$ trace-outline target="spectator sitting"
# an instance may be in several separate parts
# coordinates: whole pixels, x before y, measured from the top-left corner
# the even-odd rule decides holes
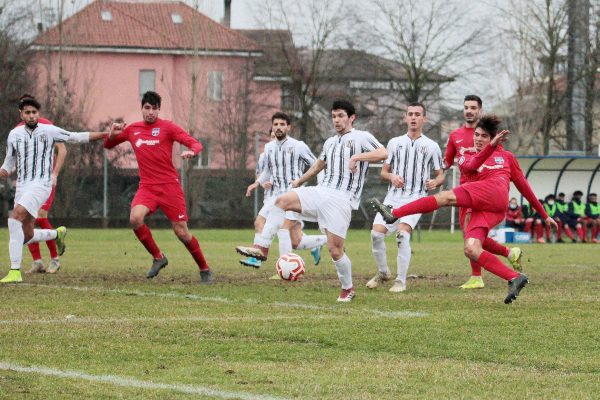
[[[562,222],[560,218],[560,213],[556,201],[554,194],[548,194],[544,200],[543,204],[546,211],[550,217],[556,221],[558,226],[556,236],[556,242],[561,243],[563,242],[562,237]],[[546,240],[551,242],[551,230],[549,226],[546,226]]]
[[[598,243],[597,237],[599,228],[600,220],[600,207],[597,202],[597,193],[590,193],[588,196],[587,203],[585,208],[585,212],[587,225],[591,230],[591,234],[590,241],[593,243]]]
[[[543,238],[544,232],[543,221],[541,217],[537,213],[532,210],[530,205],[524,204],[522,208],[525,219],[525,223],[524,232],[531,232],[531,238],[533,242],[536,235],[537,237],[537,243],[545,243],[544,236]],[[543,199],[539,199],[540,202],[543,203]]]
[[[518,204],[517,199],[513,197],[510,200],[508,208],[506,212],[505,221],[505,226],[513,228],[516,230],[522,230],[524,226],[524,221],[521,208]]]
[[[581,200],[583,193],[578,190],[573,193],[571,202],[569,202],[568,206],[567,215],[569,218],[569,224],[571,227],[576,229],[580,242],[586,242],[585,227],[586,219],[585,210],[586,206]]]
[[[575,225],[571,223],[571,219],[568,213],[569,206],[565,199],[565,195],[563,192],[559,192],[556,198],[556,202],[558,210],[558,215],[562,223],[562,227],[565,233],[572,241],[572,242],[576,242],[575,236],[569,225]]]

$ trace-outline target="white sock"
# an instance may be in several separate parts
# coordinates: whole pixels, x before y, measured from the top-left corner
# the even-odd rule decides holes
[[[283,224],[285,217],[285,211],[277,206],[272,206],[270,210],[266,221],[261,234],[259,235],[258,239],[255,244],[264,247],[269,248],[271,244],[273,239],[276,235],[278,231]]]
[[[286,229],[279,229],[278,233],[277,233],[279,244],[279,255],[281,256],[292,252],[292,243],[290,233],[290,231]]]
[[[307,235],[303,234],[302,238],[297,248],[298,250],[305,249],[311,249],[325,245],[327,242],[327,235]]]
[[[389,273],[389,269],[387,263],[387,258],[385,240],[385,234],[373,230],[371,231],[372,247],[372,251],[377,267],[379,271],[385,274]]]
[[[254,238],[253,244],[258,244],[259,240],[260,242],[261,233],[255,233]]]
[[[352,278],[351,261],[345,253],[340,259],[336,261],[334,259],[334,264],[335,264],[339,279],[342,285],[342,289],[349,289],[353,287]]]
[[[406,284],[407,273],[409,266],[411,258],[410,233],[403,231],[398,231],[397,238],[398,249],[397,264],[397,276],[396,280]]]
[[[56,239],[57,235],[57,234],[56,230],[52,229],[34,229],[34,234],[32,238],[26,243],[25,244],[27,245],[33,243],[52,240]]]
[[[11,264],[11,269],[20,269],[21,267],[22,256],[24,237],[24,233],[22,227],[22,223],[17,220],[12,218],[8,218],[9,238],[9,253]]]

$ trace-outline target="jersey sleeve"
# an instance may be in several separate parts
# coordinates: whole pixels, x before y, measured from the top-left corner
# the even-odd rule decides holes
[[[302,142],[300,142],[299,149],[299,159],[303,161],[305,165],[305,166],[309,167],[313,165],[316,161],[316,158],[306,143]]]
[[[390,139],[386,147],[387,153],[388,151],[388,156],[384,162],[384,164],[386,164],[390,165],[393,163],[396,156],[396,152],[394,150],[395,146],[396,148],[395,142],[395,138],[391,138],[393,139]]]
[[[368,132],[364,132],[364,135],[361,136],[360,146],[362,152],[368,152],[384,147],[372,134]]]
[[[329,138],[325,143],[319,157],[320,160],[326,163],[328,162],[327,157],[327,151],[331,144],[331,140]]]
[[[48,131],[53,138],[55,142],[83,143],[89,142],[89,132],[70,132],[58,127],[52,125],[48,125]]]
[[[535,195],[531,187],[525,177],[515,157],[511,155],[510,157],[511,179],[515,185],[518,191],[527,199],[530,204],[543,219],[549,218],[545,209]]]
[[[9,136],[7,140],[5,160],[0,168],[1,168],[11,173],[14,168],[15,168],[17,152],[15,146],[14,139],[13,135],[9,134]]]
[[[455,157],[457,152],[456,147],[453,140],[452,139],[452,133],[450,133],[447,144],[445,152],[443,168],[446,169],[450,168],[453,165]]]
[[[127,126],[121,133],[117,135],[112,137],[106,136],[103,141],[103,144],[104,148],[109,149],[113,148],[121,143],[125,142],[125,141],[129,140],[129,136],[131,132],[130,126]]]
[[[182,128],[175,123],[171,123],[170,130],[173,140],[182,144],[191,150],[196,156],[201,150],[202,152],[203,147],[201,143],[190,135]]]
[[[432,159],[433,165],[433,169],[436,170],[444,169],[444,162],[442,159],[441,149],[438,144],[434,142],[433,145],[434,153],[433,151]]]
[[[260,175],[264,169],[264,152],[260,154],[257,162],[256,165],[255,173],[257,177],[260,176]]]

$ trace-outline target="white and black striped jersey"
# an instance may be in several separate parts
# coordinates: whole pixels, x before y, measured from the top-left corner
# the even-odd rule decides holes
[[[354,155],[372,151],[384,146],[369,132],[353,129],[342,135],[338,134],[326,140],[322,152],[318,158],[326,163],[324,170],[325,174],[319,186],[336,190],[341,192],[344,196],[348,198],[353,208],[357,210],[366,177],[369,162],[357,162],[357,173],[351,172],[349,168],[350,158]]]
[[[291,182],[303,175],[304,171],[314,164],[316,158],[307,145],[303,142],[288,136],[284,141],[274,140],[266,144],[264,150],[264,168],[260,178],[261,182],[271,181],[272,185],[272,195],[279,195],[287,192],[292,189]]]
[[[427,194],[426,181],[431,178],[431,170],[438,170],[442,169],[442,159],[441,150],[438,144],[424,135],[422,135],[413,141],[407,134],[390,139],[387,147],[388,157],[384,164],[390,165],[390,172],[403,178],[405,187],[397,188],[390,184],[388,188],[388,197],[402,197],[423,196]]]
[[[264,152],[259,155],[259,158],[256,165],[256,177],[260,177],[265,168],[265,159]],[[263,188],[264,194],[263,192],[264,201],[268,200],[273,194],[273,190],[271,186],[270,188],[266,189]]]
[[[17,176],[17,185],[34,181],[47,182],[51,182],[51,176],[53,167],[54,151],[54,144],[58,142],[76,142],[80,143],[89,141],[89,132],[69,132],[53,125],[39,124],[32,130],[25,125],[18,126],[9,133],[7,140],[6,158],[1,168],[4,169],[10,173],[16,166]]]

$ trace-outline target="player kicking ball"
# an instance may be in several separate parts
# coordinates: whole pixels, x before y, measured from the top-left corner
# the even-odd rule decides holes
[[[371,200],[373,205],[387,223],[393,223],[397,219],[407,215],[432,212],[441,207],[458,206],[472,209],[472,216],[465,230],[464,241],[464,251],[466,256],[490,272],[508,281],[508,293],[504,300],[505,305],[512,303],[529,281],[525,274],[514,271],[502,263],[499,258],[483,248],[482,244],[487,237],[490,229],[500,223],[504,218],[508,202],[509,186],[511,181],[543,218],[547,225],[556,227],[556,222],[548,216],[544,208],[537,199],[512,153],[504,149],[501,144],[507,139],[508,131],[498,132],[499,118],[494,115],[488,115],[481,118],[475,130],[474,141],[477,153],[465,153],[459,160],[462,169],[471,175],[468,182],[449,191],[444,191],[432,196],[425,197],[403,206],[392,210],[376,199]]]
[[[56,241],[58,255],[62,256],[65,251],[65,239],[67,231],[65,227],[60,227],[56,229],[34,229],[36,218],[41,207],[49,197],[52,191],[52,169],[56,142],[85,143],[103,138],[109,133],[95,132],[69,132],[53,125],[39,123],[39,116],[40,104],[34,98],[24,97],[19,103],[20,116],[24,124],[13,129],[8,135],[6,156],[3,164],[0,168],[0,177],[7,178],[16,167],[17,172],[16,189],[14,207],[8,220],[9,236],[9,253],[11,264],[11,268],[8,274],[2,279],[0,283],[15,283],[22,282],[21,268],[23,245],[52,240]]]

